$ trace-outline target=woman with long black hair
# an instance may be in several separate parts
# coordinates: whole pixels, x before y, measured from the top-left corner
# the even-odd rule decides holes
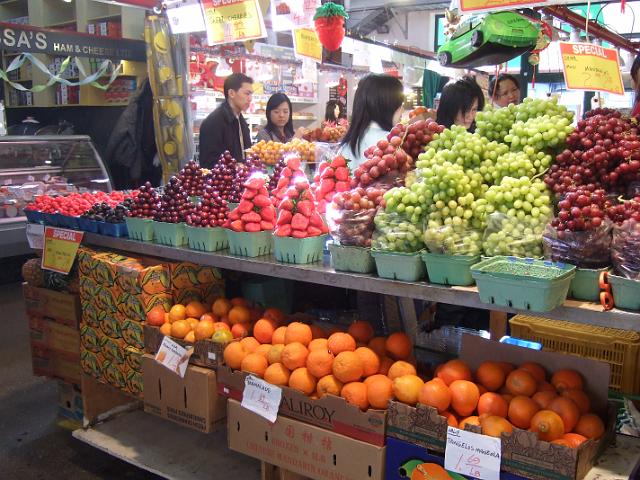
[[[483,110],[485,103],[485,98],[481,88],[473,77],[469,76],[465,76],[460,79],[450,83],[445,86],[442,92],[439,105],[437,111],[436,122],[448,128],[455,124],[456,125],[464,126],[467,130],[471,132],[475,131],[475,119],[477,112]]]
[[[271,96],[267,102],[266,111],[267,125],[257,134],[257,141],[272,141],[286,143],[290,141],[294,137],[298,138],[302,136],[302,131],[294,132],[292,117],[293,113],[291,101],[287,95],[283,93],[276,93]]]
[[[635,93],[635,97],[633,106],[632,111],[632,116],[636,116],[640,115],[640,54],[635,59],[631,67],[630,72],[632,82],[632,86]]]

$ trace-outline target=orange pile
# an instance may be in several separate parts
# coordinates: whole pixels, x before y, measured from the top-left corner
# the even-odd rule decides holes
[[[319,327],[297,322],[282,327],[270,319],[261,319],[253,326],[253,336],[229,344],[224,351],[224,362],[232,368],[249,372],[274,384],[293,388],[313,398],[319,398],[327,394],[341,396],[364,411],[369,408],[384,409],[391,398],[410,398],[415,392],[415,385],[424,383],[416,374],[415,361],[412,357],[412,343],[405,333],[395,333],[386,338],[374,336],[374,330],[368,322],[356,321],[349,327],[348,332],[336,332],[328,335]]]

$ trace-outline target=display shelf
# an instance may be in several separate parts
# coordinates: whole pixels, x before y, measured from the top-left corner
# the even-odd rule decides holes
[[[228,461],[234,460],[234,478],[256,478],[260,469],[260,462],[228,449],[223,424],[219,431],[212,434],[204,434],[137,410],[130,413],[123,414],[86,430],[79,429],[72,432],[75,438],[137,467],[169,479],[209,480],[216,475],[212,472],[228,471]]]
[[[533,313],[506,307],[486,304],[480,301],[476,287],[452,287],[421,282],[404,282],[385,279],[370,275],[342,272],[337,272],[329,266],[329,259],[325,257],[323,264],[298,265],[278,263],[273,256],[247,258],[230,255],[227,251],[212,253],[201,252],[179,247],[168,247],[150,243],[86,233],[83,241],[88,244],[180,261],[187,261],[220,268],[293,280],[409,298],[419,299],[482,309],[531,315]],[[623,311],[616,309],[605,312],[599,304],[581,301],[567,300],[564,305],[550,312],[533,314],[542,317],[581,323],[636,331],[640,331],[640,312]]]

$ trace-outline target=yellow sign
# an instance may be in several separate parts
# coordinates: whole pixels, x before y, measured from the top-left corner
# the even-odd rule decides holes
[[[42,261],[42,268],[65,274],[69,273],[73,265],[77,251],[83,237],[83,232],[51,227],[45,227],[45,233],[43,254]]]
[[[524,0],[460,0],[460,12],[474,12],[496,10],[503,10],[514,9],[524,5],[529,6],[539,4],[544,4],[555,3],[542,0],[538,1]]]
[[[560,42],[560,47],[563,65],[565,82],[568,90],[582,90],[606,92],[623,96],[624,90],[621,74],[618,54],[616,50],[588,43],[576,43]]]
[[[204,0],[203,3],[208,42],[209,46],[267,37],[267,34],[261,8],[257,0]]]
[[[308,58],[318,62],[322,62],[322,46],[318,38],[317,33],[314,29],[302,28],[294,30],[294,48],[296,57]]]

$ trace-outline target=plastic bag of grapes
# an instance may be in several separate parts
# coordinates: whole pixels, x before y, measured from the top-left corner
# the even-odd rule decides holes
[[[533,219],[535,223],[517,217],[499,213],[493,213],[488,216],[487,226],[484,232],[482,244],[485,256],[511,256],[531,258],[542,258],[543,254],[542,238],[546,222],[539,219]]]
[[[604,268],[611,264],[610,252],[612,224],[610,220],[606,219],[601,225],[594,229],[582,231],[556,230],[550,223],[546,226],[543,238],[543,243],[545,257],[555,261],[568,263],[579,268],[592,269]]]
[[[434,225],[434,222],[426,222],[424,229],[424,242],[429,252],[451,255],[480,255],[482,252],[482,231],[461,225]]]
[[[366,247],[371,247],[372,238],[374,229],[374,218],[377,210],[376,208],[355,210],[340,208],[334,203],[327,205],[326,218],[329,229],[333,239],[342,245]]]
[[[617,274],[629,279],[640,280],[640,223],[632,219],[627,219],[620,226],[616,225],[613,228],[613,236],[611,254],[612,262]]]
[[[394,212],[388,213],[381,209],[376,215],[374,220],[375,228],[373,235],[372,247],[379,250],[408,253],[420,251],[424,248],[423,237],[423,231],[421,222],[417,224],[410,221],[405,215]]]

